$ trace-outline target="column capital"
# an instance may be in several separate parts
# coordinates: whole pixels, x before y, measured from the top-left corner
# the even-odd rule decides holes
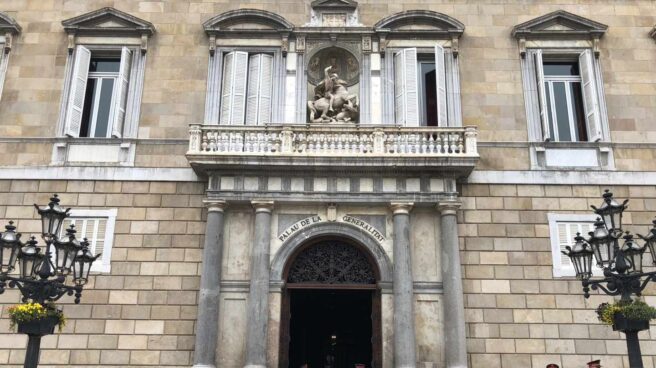
[[[215,199],[204,199],[203,202],[204,206],[208,209],[208,212],[223,212],[227,208],[228,204],[225,200]]]
[[[449,215],[456,215],[456,211],[461,207],[461,202],[457,200],[453,199],[438,202],[436,207],[442,216]]]
[[[392,202],[390,203],[390,207],[392,210],[394,215],[399,214],[409,214],[409,213],[412,209],[415,203],[411,202]]]
[[[258,212],[268,212],[268,213],[272,212],[274,206],[274,202],[273,201],[265,200],[253,200],[252,199],[251,204],[255,210],[256,214]]]

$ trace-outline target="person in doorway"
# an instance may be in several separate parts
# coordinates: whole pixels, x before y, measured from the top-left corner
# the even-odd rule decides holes
[[[600,360],[594,360],[587,363],[587,368],[601,368]]]

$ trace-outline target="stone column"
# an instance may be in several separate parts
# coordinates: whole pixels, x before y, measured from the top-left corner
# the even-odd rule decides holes
[[[254,239],[251,257],[251,269],[250,288],[247,313],[248,318],[246,364],[246,368],[267,368],[267,333],[269,312],[268,307],[269,286],[271,221],[273,206],[273,201],[255,201],[251,202],[255,210]]]
[[[225,201],[219,200],[206,200],[205,203],[208,209],[204,247],[198,306],[194,360],[194,368],[214,368],[216,363],[215,353],[218,341],[218,323],[220,280],[222,260],[224,225],[224,211],[227,205]]]
[[[393,244],[394,269],[393,280],[394,308],[394,367],[399,368],[416,368],[416,355],[414,309],[413,280],[409,231],[410,221],[409,213],[414,203],[391,203],[393,214],[393,231],[394,235]]]
[[[441,251],[443,289],[444,325],[446,368],[467,368],[466,334],[465,327],[465,316],[461,266],[459,252],[459,244],[456,212],[460,205],[458,201],[451,200],[438,203],[438,209],[441,215]]]

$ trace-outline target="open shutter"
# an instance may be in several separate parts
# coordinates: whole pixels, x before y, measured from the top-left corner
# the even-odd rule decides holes
[[[75,59],[72,72],[71,85],[68,100],[66,117],[64,130],[64,134],[73,137],[79,137],[84,105],[84,100],[88,76],[89,65],[91,57],[91,52],[83,46],[77,45],[75,52]]]
[[[231,124],[240,125],[244,124],[246,96],[246,79],[248,68],[248,52],[234,51],[225,55],[223,72],[221,105],[220,124]]]
[[[536,86],[538,97],[538,106],[543,137],[543,141],[549,141],[551,137],[549,126],[548,109],[547,104],[545,83],[543,67],[542,50],[536,50],[533,55],[533,60],[535,68]]]
[[[437,105],[438,109],[438,126],[445,127],[449,126],[448,125],[447,102],[446,85],[445,53],[443,48],[439,45],[435,45],[435,57],[436,79]]]
[[[395,83],[395,109],[396,123],[407,126],[419,126],[418,85],[418,73],[417,52],[416,48],[409,48],[397,52],[394,57]]]
[[[593,63],[593,58],[591,50],[586,50],[579,55],[579,65],[581,76],[584,105],[589,136],[589,141],[598,141],[602,139],[602,134],[600,116],[599,102]]]
[[[258,125],[269,124],[271,121],[271,103],[273,56],[265,54],[257,54],[249,57],[248,86],[246,110],[246,125]]]
[[[114,91],[113,100],[112,123],[112,136],[119,138],[122,136],[125,117],[126,113],[126,109],[128,89],[132,58],[132,52],[126,47],[122,47],[121,58],[118,79]]]

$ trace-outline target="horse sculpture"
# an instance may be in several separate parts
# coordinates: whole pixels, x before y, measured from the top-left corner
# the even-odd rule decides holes
[[[332,66],[328,66],[324,71],[325,79],[315,87],[315,101],[308,101],[308,106],[310,113],[310,123],[338,123],[353,122],[357,119],[359,102],[357,96],[350,94],[345,86],[346,82],[340,79],[336,73],[331,74]]]

